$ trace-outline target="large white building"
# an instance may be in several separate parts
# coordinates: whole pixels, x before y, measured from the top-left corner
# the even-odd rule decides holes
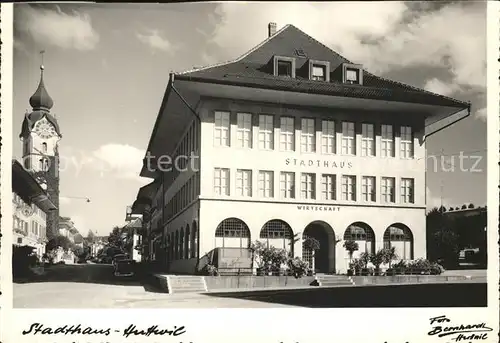
[[[348,255],[342,245],[345,240],[356,240],[360,248],[356,255],[364,251],[374,252],[384,247],[395,246],[400,259],[426,258],[425,212],[426,208],[426,159],[425,136],[439,130],[468,115],[470,104],[375,76],[346,59],[290,24],[276,32],[275,24],[270,23],[268,39],[233,62],[176,74],[172,74],[153,130],[141,175],[156,179],[145,188],[156,191],[150,198],[151,231],[156,237],[150,247],[156,259],[164,263],[169,272],[193,273],[212,261],[215,248],[248,248],[252,241],[262,240],[312,262],[312,253],[302,247],[304,237],[315,237],[321,244],[315,256],[315,266],[318,272],[334,273],[345,272],[348,266]],[[241,253],[235,253],[231,265],[235,266]],[[225,249],[226,255],[239,249]]]

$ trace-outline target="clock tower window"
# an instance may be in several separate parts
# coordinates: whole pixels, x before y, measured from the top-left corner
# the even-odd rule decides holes
[[[47,172],[49,169],[49,160],[47,158],[44,158],[40,159],[40,167],[41,171]]]
[[[47,153],[47,143],[43,142],[45,143],[42,143],[42,151],[43,153]]]

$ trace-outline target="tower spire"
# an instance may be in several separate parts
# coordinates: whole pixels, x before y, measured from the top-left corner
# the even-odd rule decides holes
[[[37,89],[34,94],[30,97],[29,102],[34,110],[43,110],[48,111],[52,108],[53,104],[53,100],[52,99],[45,88],[43,77],[44,71],[44,63],[43,65],[45,49],[39,52],[41,56],[40,73],[40,81]]]

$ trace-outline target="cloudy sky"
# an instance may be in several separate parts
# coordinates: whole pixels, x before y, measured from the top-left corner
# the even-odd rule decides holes
[[[323,4],[279,3],[254,4],[224,3],[154,5],[150,4],[96,4],[38,5],[16,4],[14,12],[14,102],[13,135],[18,138],[24,113],[29,107],[28,99],[35,90],[39,80],[40,50],[45,50],[45,84],[55,103],[52,110],[59,121],[63,136],[60,145],[61,156],[69,163],[61,174],[61,216],[71,216],[84,235],[90,229],[103,235],[124,222],[125,207],[134,201],[138,188],[147,182],[138,177],[143,157],[165,89],[170,71],[180,71],[234,59],[265,39],[267,35],[267,24],[272,21],[280,28],[287,24],[293,24],[354,62],[363,64],[370,72],[472,103],[471,117],[429,138],[427,144],[429,154],[443,156],[445,170],[431,162],[427,178],[429,207],[443,202],[448,207],[471,202],[478,206],[486,204],[486,38],[486,4],[481,2],[461,3],[408,3],[386,2],[382,3],[327,3]],[[21,158],[21,143],[14,139],[14,156]],[[458,158],[461,151],[470,158],[465,160],[461,171]],[[70,197],[90,197],[90,203]]]

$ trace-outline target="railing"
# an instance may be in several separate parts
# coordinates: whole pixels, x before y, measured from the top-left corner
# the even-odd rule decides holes
[[[355,276],[384,276],[407,275],[438,275],[442,272],[434,268],[390,268],[385,271],[379,270],[368,268],[364,268],[360,270],[356,270]]]

